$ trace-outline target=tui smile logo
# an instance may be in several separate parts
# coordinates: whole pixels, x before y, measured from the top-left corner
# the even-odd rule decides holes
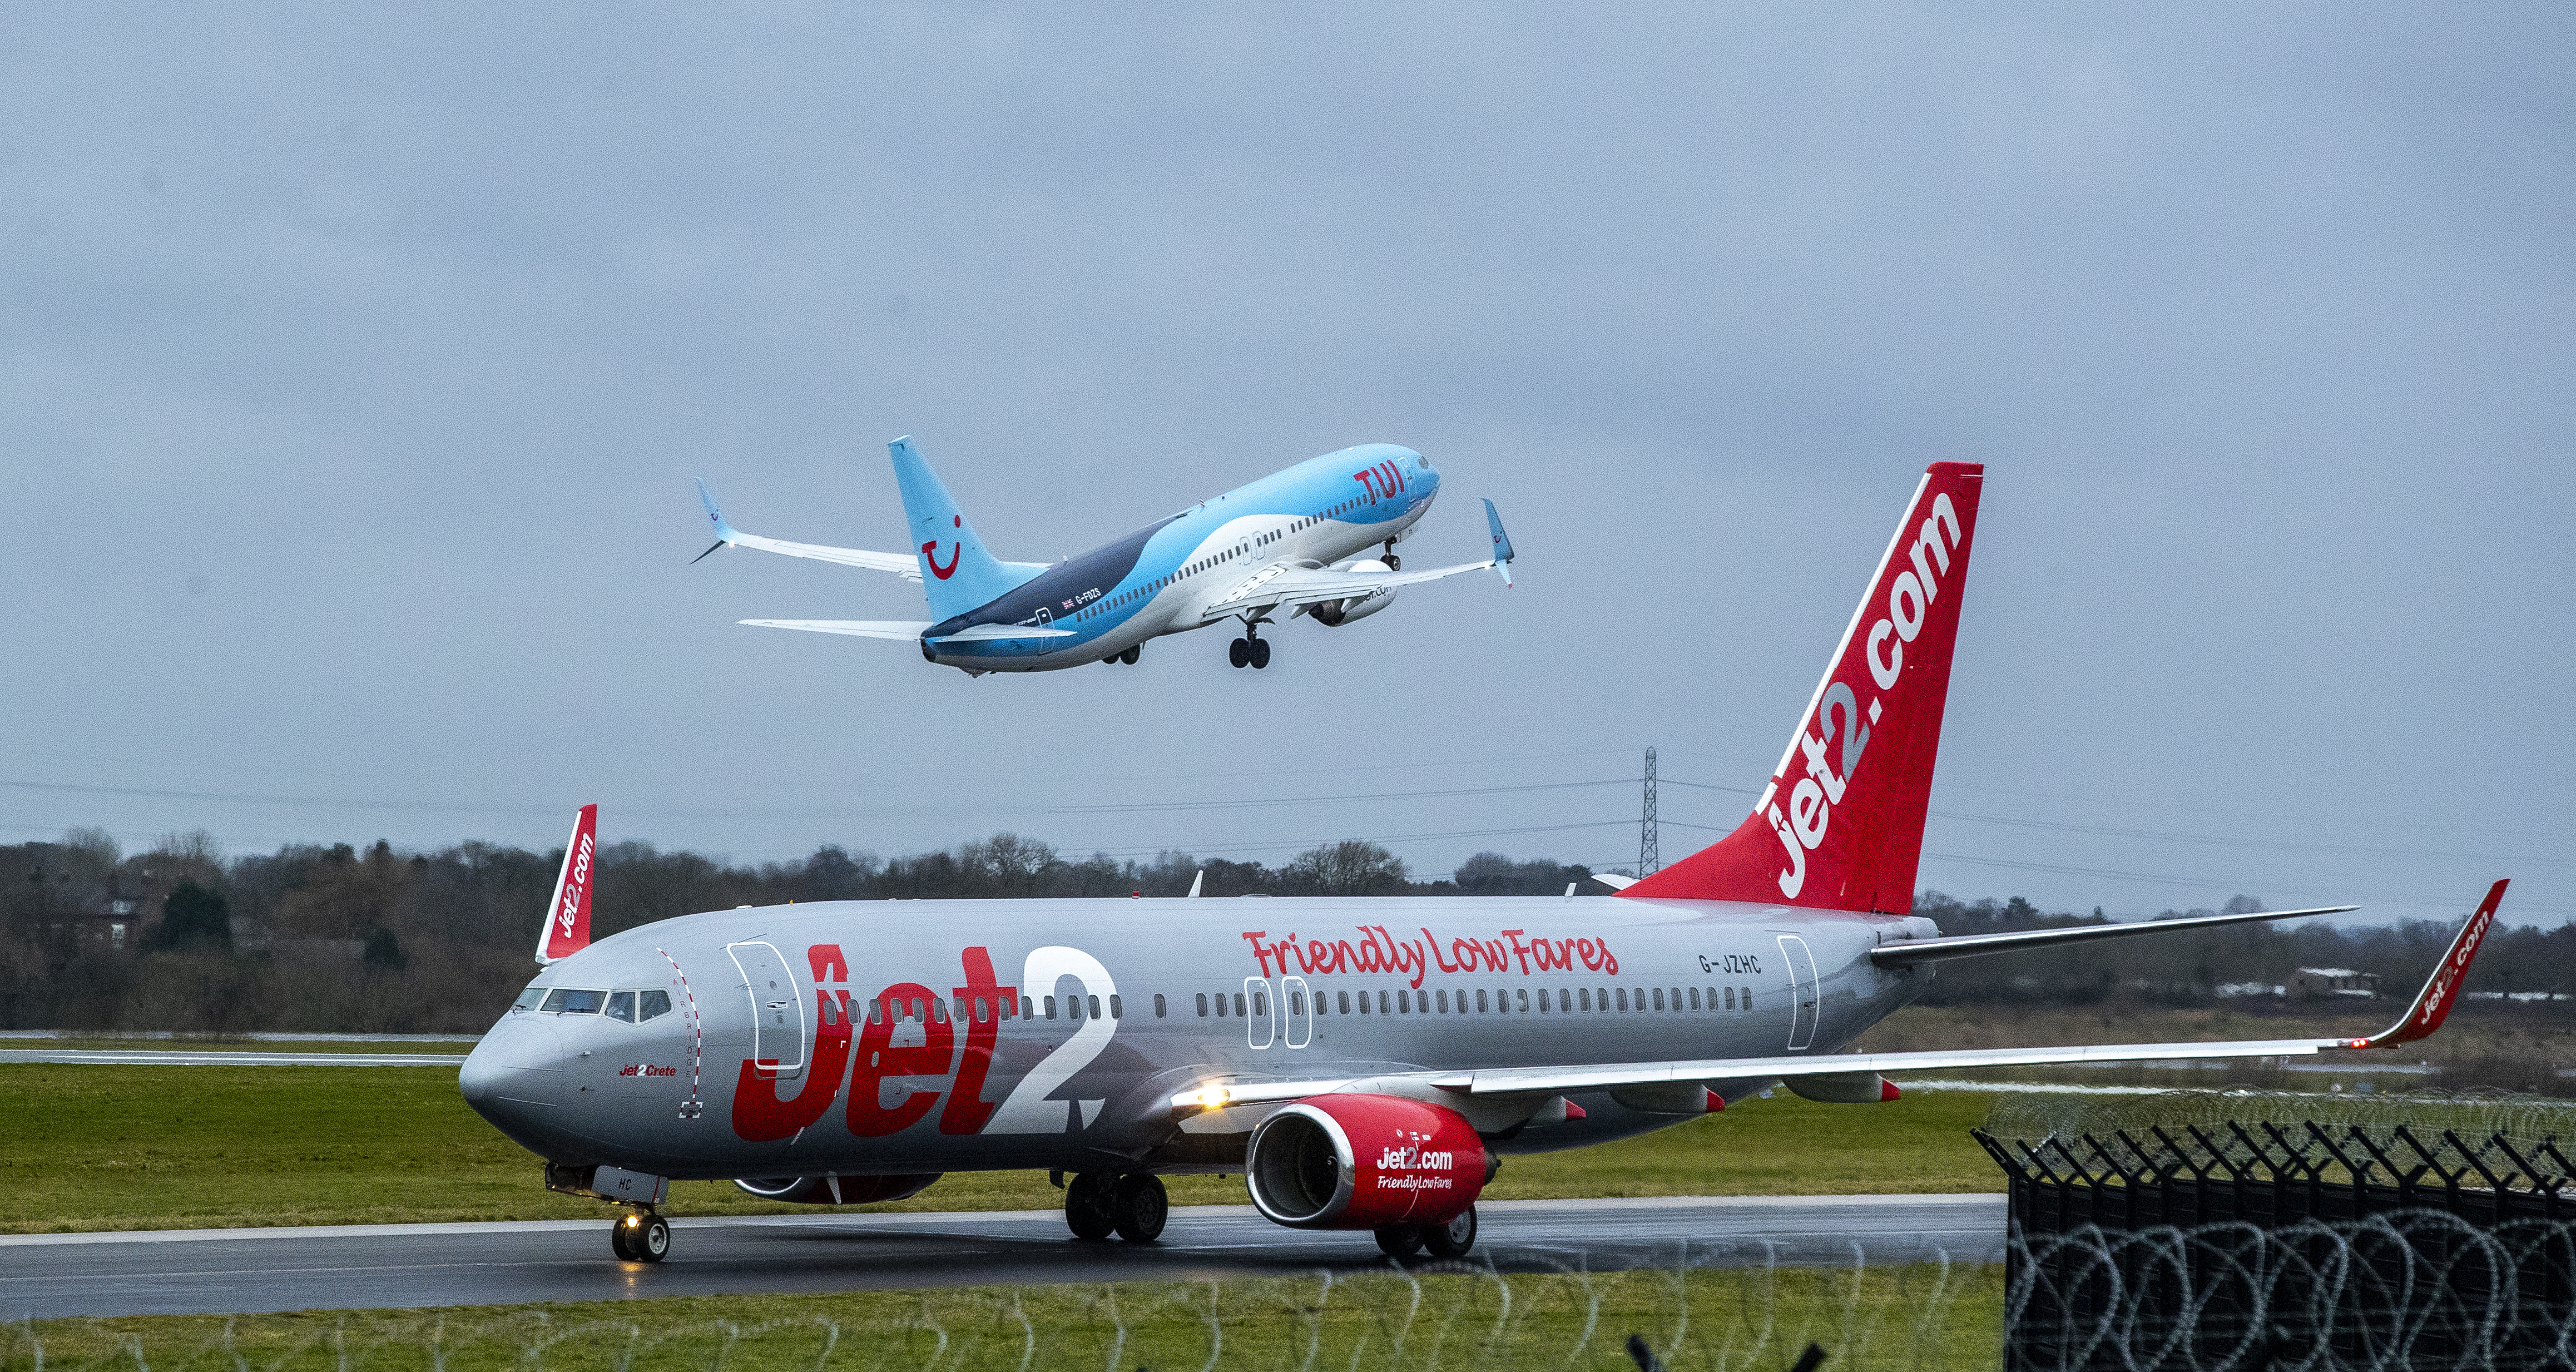
[[[921,545],[921,552],[926,565],[935,577],[944,581],[953,575],[962,552],[962,543],[953,543],[949,563],[944,567],[938,564],[935,554],[936,539]],[[953,516],[952,521],[954,526],[962,528],[962,516]]]

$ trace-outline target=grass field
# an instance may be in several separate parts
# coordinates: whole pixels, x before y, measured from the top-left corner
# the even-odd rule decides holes
[[[457,1093],[453,1068],[0,1066],[0,1091],[22,1104],[0,1117],[0,1232],[599,1217],[605,1206],[543,1191],[537,1159],[471,1113]],[[1984,1117],[1991,1098],[1978,1092],[1924,1092],[1882,1106],[1819,1106],[1781,1094],[1649,1136],[1580,1151],[1510,1159],[1486,1194],[1496,1198],[1995,1191],[2003,1179],[1966,1133]],[[1039,1172],[956,1174],[895,1209],[930,1210],[1055,1207],[1062,1199]],[[726,1183],[677,1182],[668,1208],[679,1215],[799,1211],[754,1200]],[[1240,1178],[1173,1177],[1175,1204],[1244,1203]]]
[[[1637,1333],[1674,1369],[1785,1369],[1811,1341],[1823,1347],[1835,1372],[1996,1366],[2002,1317],[2001,1269],[1915,1266],[1861,1271],[1757,1270],[1544,1275],[1377,1275],[1090,1287],[980,1288],[789,1297],[734,1296],[451,1311],[42,1321],[0,1328],[0,1372],[453,1372],[857,1372],[881,1368],[1000,1369],[1400,1369],[1549,1367],[1629,1372],[1626,1338]]]

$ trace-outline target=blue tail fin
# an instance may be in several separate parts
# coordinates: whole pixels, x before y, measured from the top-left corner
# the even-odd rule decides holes
[[[906,435],[888,444],[931,614],[939,621],[977,609],[1020,585],[1043,568],[995,560],[943,484]]]

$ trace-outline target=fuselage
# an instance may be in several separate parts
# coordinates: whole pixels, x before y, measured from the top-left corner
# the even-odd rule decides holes
[[[1425,1070],[1832,1053],[1919,992],[1925,972],[1880,970],[1865,954],[1886,937],[1930,933],[1929,921],[1716,902],[1526,898],[839,902],[700,913],[626,931],[547,967],[469,1057],[460,1081],[472,1107],[522,1144],[558,1163],[608,1163],[677,1178],[899,1174],[1010,1168],[1234,1171],[1263,1106],[1217,1110],[1177,1123],[1165,1104],[1174,1093],[1225,1080],[1340,1079]],[[1678,1122],[1578,1091],[1583,1117],[1512,1131],[1499,1151],[1544,1151],[1604,1141]],[[1731,1100],[1772,1084],[1750,1079],[1709,1085]]]
[[[1336,565],[1406,537],[1432,505],[1440,475],[1421,454],[1396,445],[1368,444],[1314,458],[1171,515],[1091,552],[1058,563],[985,605],[932,626],[922,635],[928,660],[973,671],[1041,671],[1101,661],[1153,637],[1195,629],[1227,616],[1206,609],[1231,597],[1268,567]],[[1064,637],[935,642],[982,624],[1059,630]]]

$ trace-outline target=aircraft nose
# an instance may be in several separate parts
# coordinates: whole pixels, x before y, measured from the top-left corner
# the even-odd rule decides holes
[[[474,1048],[459,1071],[459,1088],[470,1107],[497,1124],[517,1105],[552,1105],[559,1095],[562,1071],[560,1039],[550,1017],[532,1013],[506,1015]]]

